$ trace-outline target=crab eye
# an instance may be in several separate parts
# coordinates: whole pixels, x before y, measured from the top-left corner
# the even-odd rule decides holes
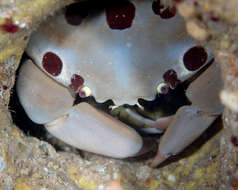
[[[83,86],[79,91],[79,95],[81,98],[85,98],[91,96],[92,94],[92,92],[90,88],[86,86]]]
[[[169,90],[169,85],[166,83],[163,82],[161,83],[157,86],[157,93],[160,94],[167,94]]]

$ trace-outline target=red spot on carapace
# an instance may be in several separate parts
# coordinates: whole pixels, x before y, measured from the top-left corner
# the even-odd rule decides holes
[[[79,92],[80,88],[84,83],[84,81],[83,77],[79,76],[81,75],[75,74],[71,77],[71,81],[70,88],[72,88],[75,92]]]
[[[6,21],[1,25],[2,30],[8,33],[14,33],[18,31],[19,30],[19,26],[13,23],[12,19],[8,19],[10,18],[4,20]]]
[[[232,135],[231,140],[232,144],[236,147],[238,147],[238,141],[237,137],[233,136]]]
[[[152,5],[152,9],[154,13],[158,15],[163,19],[168,19],[174,17],[176,13],[176,8],[174,6],[170,7],[166,7],[163,5],[161,5],[160,0],[156,0],[158,1],[153,1]]]
[[[194,71],[198,69],[205,64],[208,56],[206,51],[205,50],[202,46],[196,46],[194,47],[189,49],[184,55],[183,60],[185,68],[191,71]]]
[[[178,79],[176,71],[172,70],[174,69],[169,69],[171,70],[166,71],[163,76],[164,81],[169,84],[172,89],[176,88],[176,86],[180,83],[182,82]]]
[[[88,16],[88,2],[77,2],[79,3],[75,3],[70,5],[66,7],[65,16],[65,18],[68,24],[76,26],[81,24],[82,20]]]
[[[3,85],[2,88],[3,90],[7,90],[9,88],[5,85]]]
[[[218,22],[220,20],[218,16],[219,15],[216,15],[213,11],[211,12],[210,13],[210,19],[214,22]]]
[[[51,52],[48,52],[44,54],[42,61],[43,68],[50,74],[54,76],[58,76],[61,72],[62,70],[63,64],[61,60],[55,53]]]
[[[127,0],[120,0],[118,1],[113,1],[106,9],[106,16],[107,22],[110,28],[112,29],[116,29],[121,30],[131,27],[133,20],[135,16],[135,5]]]

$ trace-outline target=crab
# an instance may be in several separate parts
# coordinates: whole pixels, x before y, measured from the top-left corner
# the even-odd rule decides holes
[[[42,24],[36,32],[32,35],[26,52],[32,59],[24,62],[20,69],[16,87],[20,102],[30,119],[36,123],[43,124],[50,133],[67,143],[75,147],[91,152],[115,158],[126,158],[135,156],[151,148],[136,130],[89,104],[85,102],[74,105],[74,98],[77,93],[82,98],[93,96],[99,104],[111,99],[116,106],[131,105],[138,105],[143,111],[143,106],[138,104],[138,99],[153,100],[156,94],[166,94],[169,88],[174,89],[180,83],[188,79],[211,62],[213,58],[211,50],[205,43],[195,41],[187,34],[184,20],[176,13],[176,9],[171,2],[163,5],[161,1],[135,0],[136,1],[123,0],[111,2],[107,1],[98,3],[91,1],[75,3],[60,11]],[[151,164],[154,168],[170,156],[180,152],[206,130],[215,119],[223,112],[223,107],[219,100],[218,95],[222,85],[218,65],[214,62],[187,89],[186,94],[192,105],[180,107],[175,115],[163,118],[159,118],[155,121],[144,117],[127,109],[127,113],[132,117],[148,125],[153,129],[165,132],[158,146],[158,152]]]

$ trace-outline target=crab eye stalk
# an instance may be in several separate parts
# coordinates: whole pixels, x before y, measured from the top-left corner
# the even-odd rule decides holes
[[[163,82],[161,83],[157,86],[157,93],[160,94],[167,94],[169,90],[169,85],[166,83]]]
[[[80,88],[79,92],[78,92],[80,97],[83,98],[84,98],[88,97],[92,95],[92,92],[90,88],[86,86],[82,86],[84,87]]]

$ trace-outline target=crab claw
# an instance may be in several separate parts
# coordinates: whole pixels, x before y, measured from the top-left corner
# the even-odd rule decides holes
[[[22,64],[19,74],[16,86],[17,93],[20,101],[30,119],[39,124],[44,124],[53,120],[63,114],[72,107],[74,99],[66,88],[58,84],[46,75],[36,67],[30,59]]]
[[[171,119],[168,123],[168,128],[163,136],[159,146],[157,155],[154,159],[151,164],[152,167],[155,167],[167,159],[169,156],[178,154],[180,152],[202,134],[211,124],[215,120],[218,115],[222,113],[223,109],[223,105],[219,102],[219,93],[222,85],[219,67],[216,63],[213,63],[206,71],[199,76],[199,78],[190,85],[186,93],[192,104],[191,106],[185,106],[181,107]],[[158,129],[160,126],[157,126]]]
[[[182,106],[177,112],[172,122],[169,126],[164,135],[161,141],[158,149],[158,153],[151,165],[154,167],[161,163],[171,155],[175,155],[182,151],[182,150],[190,144],[204,132],[207,128],[216,118],[217,117],[213,115],[209,115],[206,113],[198,111],[194,106]]]
[[[138,135],[136,131],[121,122],[102,112],[96,109],[89,104],[85,103],[80,103],[69,110],[69,111],[65,116],[58,119],[46,125],[47,130],[52,134],[65,142],[69,144],[87,151],[105,155],[106,156],[117,158],[124,158],[132,156],[136,154],[141,150],[142,146],[142,138]]]

